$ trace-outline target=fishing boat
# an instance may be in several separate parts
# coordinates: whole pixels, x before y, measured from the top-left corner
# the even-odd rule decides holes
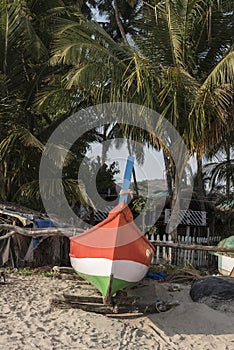
[[[234,257],[228,256],[221,254],[217,254],[216,252],[216,254],[218,257],[218,269],[221,275],[227,276],[234,277]]]
[[[126,197],[130,182],[133,164],[132,157],[129,157],[126,166],[123,185],[119,203],[109,214],[107,218],[100,223],[83,233],[70,238],[70,256],[71,264],[75,271],[82,277],[94,285],[101,293],[106,301],[113,295],[120,290],[136,283],[143,279],[147,272],[154,254],[154,248],[134,222],[132,213],[126,202]]]

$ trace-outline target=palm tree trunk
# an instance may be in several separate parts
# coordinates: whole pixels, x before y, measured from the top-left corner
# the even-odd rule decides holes
[[[104,165],[107,159],[107,155],[108,149],[107,141],[108,135],[107,136],[108,127],[109,127],[108,125],[104,125],[103,127],[102,144],[102,148],[101,161],[101,165]]]
[[[204,211],[205,211],[205,202],[204,204],[205,193],[203,179],[203,170],[202,157],[199,151],[197,153],[196,159],[197,157],[197,181],[198,195],[201,205],[201,210]]]
[[[228,139],[225,143],[226,160],[227,161],[226,166],[226,195],[229,200],[230,194],[230,174],[229,170],[230,158],[230,147]]]
[[[171,164],[170,160],[167,156],[164,150],[163,149],[163,154],[165,167],[166,177],[167,187],[170,199],[170,203],[172,201],[173,187],[173,179],[171,169]]]
[[[120,16],[118,8],[117,0],[114,0],[114,7],[116,22],[122,37],[126,43],[127,41],[126,35],[122,24],[122,23],[120,19]]]
[[[133,172],[132,172],[134,184],[135,190],[137,197],[139,194],[138,186],[137,182],[136,175],[134,167],[133,168]]]
[[[4,193],[3,195],[6,201],[11,201],[11,183],[8,172],[8,162],[5,160],[3,163],[3,183]]]
[[[132,172],[134,184],[135,191],[137,196],[139,195],[138,186],[137,182],[136,175],[134,167],[133,168],[133,172]],[[129,155],[132,156],[132,153],[131,146],[129,138],[127,138],[127,144]]]
[[[205,211],[205,204],[204,200],[205,196],[205,192],[203,178],[203,170],[202,157],[200,153],[201,152],[197,152],[197,180],[198,194],[198,198],[200,201],[200,209],[201,211]],[[197,227],[198,235],[201,235],[202,231],[202,227]]]
[[[179,183],[180,183],[178,174],[175,175],[174,184],[174,189],[171,200],[171,212],[170,223],[170,227],[172,227],[171,235],[172,239],[173,242],[177,242],[178,238],[178,232],[177,230],[179,217],[180,205],[180,198],[179,200],[180,192]]]

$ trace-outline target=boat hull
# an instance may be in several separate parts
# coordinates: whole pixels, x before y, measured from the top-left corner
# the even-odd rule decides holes
[[[218,255],[218,269],[221,274],[225,276],[230,276],[230,275],[234,268],[234,258],[232,257],[227,256],[219,254]]]
[[[154,254],[154,248],[135,224],[130,210],[123,201],[109,214],[108,218],[101,223],[80,235],[70,238],[70,256],[71,264],[77,273],[97,287],[104,297],[109,293],[113,295],[119,290],[125,288],[138,282],[143,279],[147,272]],[[111,280],[111,288],[109,286]]]
[[[223,254],[215,253],[216,256],[218,256],[218,269],[220,273],[226,276],[231,276],[234,270],[234,254],[230,254],[231,256]],[[234,248],[234,236],[230,236],[226,238],[219,242],[218,247],[229,248]]]
[[[107,295],[110,282],[111,275],[113,275],[111,290],[112,295],[116,293],[119,290],[135,284],[144,278],[148,270],[148,266],[142,264],[127,260],[113,260],[98,258],[99,259],[91,258],[87,259],[71,258],[71,262],[72,266],[77,273],[82,277],[91,283],[101,292],[103,296]]]

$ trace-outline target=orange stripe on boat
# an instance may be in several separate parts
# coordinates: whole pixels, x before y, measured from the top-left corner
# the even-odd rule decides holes
[[[104,258],[114,260],[129,260],[141,263],[149,266],[154,252],[154,248],[148,240],[134,223],[132,213],[124,201],[123,201],[112,210],[104,221],[82,234],[70,238],[70,256],[76,258]]]
[[[81,244],[77,242],[71,241],[70,248],[70,256],[76,258],[104,258],[112,260],[129,260],[141,263],[149,266],[154,253],[154,249],[150,243],[144,238],[146,237],[141,237],[135,241],[125,245],[110,248],[92,247]]]

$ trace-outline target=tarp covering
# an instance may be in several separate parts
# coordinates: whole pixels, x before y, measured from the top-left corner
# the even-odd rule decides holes
[[[56,227],[53,222],[49,219],[34,219],[33,221],[36,227],[39,228],[43,228]],[[44,237],[34,238],[32,239],[33,245],[33,249],[37,248],[37,247],[41,241],[47,238],[45,235]]]
[[[48,265],[69,264],[69,239],[66,237],[49,237],[49,239],[45,240],[46,236],[43,236],[35,238],[23,237],[20,235],[14,235],[11,237],[6,239],[0,240],[0,267],[20,267],[28,264],[31,266],[41,266],[44,264]],[[20,213],[21,207],[14,206],[15,209],[6,208],[4,204],[0,205],[0,223],[29,227],[45,228],[52,227],[67,227],[64,223],[55,222],[46,217],[42,214],[37,212],[31,212],[24,207]],[[0,231],[0,236],[7,233],[4,231]]]
[[[55,227],[55,225],[52,220],[48,219],[33,219],[33,221],[36,227],[41,228]]]
[[[32,218],[27,215],[12,211],[5,209],[0,209],[0,214],[2,214],[12,217],[16,218],[24,225],[22,226],[30,225],[32,222]]]
[[[230,236],[226,238],[219,242],[218,246],[220,247],[229,248],[234,248],[234,235],[232,236]]]

